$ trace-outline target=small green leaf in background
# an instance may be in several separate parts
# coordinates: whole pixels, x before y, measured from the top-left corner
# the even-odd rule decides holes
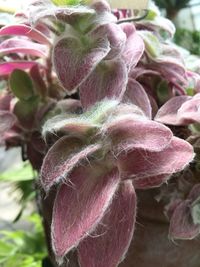
[[[24,163],[16,167],[1,173],[0,174],[0,182],[13,182],[26,181],[33,180],[35,175],[33,170],[30,164],[28,163]]]
[[[10,87],[12,91],[16,97],[22,100],[28,100],[32,97],[34,96],[34,90],[32,81],[28,74],[24,71],[19,69],[16,69],[11,73],[9,81],[10,85]]]
[[[147,53],[153,58],[155,58],[159,56],[162,52],[162,48],[160,44],[160,42],[156,35],[150,32],[144,31],[139,31],[140,34],[143,39],[146,49]]]
[[[32,128],[32,127],[34,123],[35,114],[37,110],[39,103],[39,98],[36,96],[35,96],[31,98],[25,101],[26,100],[18,100],[14,107],[14,113],[17,117],[20,122],[24,128],[28,128],[28,129]]]
[[[0,245],[0,266],[3,267],[41,267],[43,259],[47,258],[47,252],[45,242],[45,238],[40,216],[36,213],[35,213],[26,219],[31,223],[30,225],[31,231],[24,230],[8,231],[0,231],[1,238]]]
[[[169,87],[167,82],[166,81],[162,81],[158,84],[157,89],[157,94],[160,104],[164,104],[166,101],[170,99],[171,95],[171,91]]]
[[[81,3],[81,0],[52,0],[53,3],[58,6],[62,6],[73,5],[77,5]]]

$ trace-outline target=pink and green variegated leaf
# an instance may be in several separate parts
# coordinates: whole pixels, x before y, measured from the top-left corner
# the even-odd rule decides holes
[[[77,138],[73,137],[68,137],[64,136],[57,141],[50,149],[43,160],[43,164],[41,170],[41,182],[43,187],[47,190],[54,184],[62,181],[66,181],[69,179],[69,175],[72,170],[83,161],[86,161],[88,157],[94,153],[102,147],[99,144],[84,146],[83,141]]]
[[[178,117],[178,112],[181,106],[186,102],[192,98],[189,96],[177,96],[172,98],[163,105],[158,111],[155,117],[155,120],[159,122],[171,125],[181,125],[181,122]]]
[[[129,78],[126,91],[124,95],[123,102],[129,102],[141,108],[146,116],[149,118],[152,116],[151,111],[152,110],[150,101],[148,96],[141,84],[135,80]]]
[[[120,25],[122,29],[126,35],[127,39],[122,55],[123,60],[125,61],[128,68],[130,71],[130,69],[135,67],[139,61],[142,56],[144,52],[144,43],[142,39],[137,32],[133,24],[129,23],[124,23]]]
[[[14,38],[3,41],[0,45],[0,54],[4,55],[12,53],[21,53],[33,56],[40,57],[47,57],[47,49],[45,45],[38,44],[24,39],[17,39]]]
[[[13,62],[8,62],[0,63],[0,76],[8,75],[13,72],[12,71],[16,69],[20,69],[24,70],[29,69],[35,65],[36,64],[38,64],[34,61],[11,61]]]
[[[187,142],[183,140],[176,137],[173,137],[169,145],[159,152],[152,152],[145,150],[140,149],[136,149],[128,151],[124,150],[118,157],[118,161],[120,170],[124,178],[143,178],[152,176],[156,176],[164,174],[172,174],[178,172],[182,170],[193,160],[194,156],[193,147]]]
[[[130,244],[133,234],[135,226],[136,212],[136,195],[132,183],[129,181],[125,181],[127,182],[122,183],[108,210],[94,232],[93,232],[85,239],[79,244],[78,251],[79,262],[81,267],[111,267],[118,266],[119,263],[124,260],[125,256]]]
[[[120,26],[114,23],[111,23],[107,24],[98,26],[100,27],[95,28],[95,30],[88,34],[93,38],[97,38],[100,37],[105,38],[105,36],[107,37],[110,44],[110,46],[111,50],[110,51],[106,57],[105,60],[109,60],[114,58],[118,56],[122,51],[124,47],[126,40],[126,36],[125,34],[120,27]]]
[[[18,36],[24,36],[29,38],[42,44],[49,45],[51,44],[50,40],[43,34],[37,30],[29,26],[21,24],[17,24],[13,25],[9,25],[1,28],[0,31],[0,36],[4,36],[8,35],[13,36],[11,35]]]
[[[169,237],[173,239],[190,239],[188,240],[195,238],[200,232],[200,226],[199,224],[195,225],[193,222],[191,214],[191,208],[190,210],[191,204],[190,200],[186,200],[186,201],[181,202],[176,208],[171,218],[170,223],[169,233]]]
[[[76,90],[79,85],[83,83],[86,79],[92,72],[99,62],[109,53],[110,49],[108,40],[105,38],[101,38],[97,40],[92,43],[87,37],[82,37],[85,41],[79,39],[75,37],[65,37],[61,39],[55,44],[53,52],[53,59],[55,70],[61,83],[68,93],[72,93]]]
[[[95,103],[104,99],[114,99],[121,100],[126,89],[127,79],[128,81],[126,66],[122,60],[118,59],[107,61],[100,63],[88,78],[80,87],[80,98],[83,108],[86,109],[95,104]]]
[[[52,245],[57,259],[61,261],[65,254],[73,248],[78,246],[79,242],[91,232],[92,232],[102,218],[104,214],[109,206],[114,194],[118,187],[119,181],[119,174],[117,169],[106,166],[104,162],[91,162],[86,166],[79,167],[72,172],[70,176],[67,184],[62,184],[58,192],[54,203],[52,223]]]
[[[125,118],[115,120],[112,122],[107,124],[104,129],[104,133],[111,139],[112,147],[113,145],[113,150],[116,155],[123,153],[125,151],[126,153],[135,149],[143,149],[148,152],[155,152],[162,151],[169,145],[172,140],[173,134],[169,128],[159,123],[149,120],[140,120],[132,118],[129,115],[130,118],[125,117]]]
[[[164,183],[165,183],[169,180],[170,176],[168,175],[163,174],[156,176],[147,177],[140,179],[142,178],[136,178],[133,180],[133,184],[135,189],[144,189],[144,190],[153,188],[158,187],[159,187]]]

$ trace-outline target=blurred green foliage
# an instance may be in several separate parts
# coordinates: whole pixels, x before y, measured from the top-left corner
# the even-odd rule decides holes
[[[174,38],[174,40],[176,44],[186,49],[191,52],[191,53],[196,55],[200,55],[200,31],[192,31],[185,29],[177,29]]]
[[[27,219],[31,226],[31,231],[20,230],[12,231],[0,231],[1,240],[0,241],[0,266],[3,267],[41,267],[43,259],[47,256],[44,234],[40,216],[37,214],[33,214]]]

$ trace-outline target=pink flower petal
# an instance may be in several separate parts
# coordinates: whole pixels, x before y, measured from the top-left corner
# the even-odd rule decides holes
[[[193,147],[187,142],[183,140],[173,136],[171,143],[165,148],[159,152],[152,152],[144,150],[138,149],[132,150],[129,152],[125,151],[118,156],[119,164],[120,171],[121,171],[124,178],[141,178],[153,176],[157,176],[163,174],[172,174],[178,172],[182,170],[193,160],[194,156]]]
[[[151,118],[151,104],[147,94],[141,84],[136,81],[137,80],[129,79],[126,91],[124,95],[124,102],[130,102],[137,106],[138,106],[144,111],[145,115],[149,118]]]
[[[20,39],[16,39],[12,38],[4,41],[0,44],[0,54],[4,54],[15,53],[21,53],[39,57],[47,57],[47,50],[46,46],[39,44],[26,40]]]
[[[130,118],[124,117],[126,118],[119,119],[110,123],[108,123],[104,129],[103,134],[107,135],[111,140],[112,145],[114,146],[113,149],[116,154],[121,154],[124,150],[126,153],[135,149],[143,149],[149,151],[161,151],[169,145],[172,139],[173,135],[170,129],[163,125],[159,123],[146,119],[140,120],[132,118],[129,116]]]
[[[84,83],[80,87],[80,98],[83,108],[86,109],[105,98],[110,99],[122,99],[123,95],[126,88],[127,80],[127,72],[125,64],[122,60],[117,59],[103,62],[97,66],[97,67]]]
[[[106,214],[101,221],[94,232],[92,232],[90,236],[85,239],[79,244],[78,251],[79,262],[81,267],[112,267],[117,266],[123,260],[128,249],[132,238],[135,226],[136,210],[136,197],[134,189],[130,181],[126,181],[126,182],[122,184],[119,190],[113,200]]]
[[[102,218],[111,201],[119,183],[119,175],[117,169],[113,169],[105,168],[104,162],[97,162],[90,165],[80,167],[74,170],[72,174],[70,175],[68,184],[62,184],[58,192],[54,203],[52,225],[52,241],[53,249],[57,257],[58,261],[62,261],[62,259],[67,252],[78,245],[80,241],[90,233]]]
[[[188,96],[177,96],[172,98],[163,105],[158,111],[155,117],[155,120],[162,123],[173,125],[181,125],[181,122],[179,121],[178,114],[177,116],[178,111],[183,104],[184,103],[192,98]]]
[[[21,24],[15,25],[9,25],[1,28],[0,31],[0,35],[2,36],[9,35],[24,36],[29,37],[29,38],[42,44],[50,45],[51,43],[47,37],[37,30],[29,26]]]
[[[67,177],[74,167],[80,164],[80,162],[87,159],[87,157],[99,149],[100,149],[100,145],[96,144],[97,145],[89,145],[85,147],[83,143],[80,139],[73,137],[68,137],[64,136],[57,141],[50,149],[43,160],[43,164],[41,170],[41,182],[43,187],[47,190],[54,184],[62,181],[67,180]]]
[[[173,213],[170,223],[169,233],[169,237],[173,239],[192,239],[196,237],[200,232],[200,225],[195,225],[192,220],[190,205],[190,200],[186,200],[186,201],[180,203]]]
[[[72,93],[91,73],[100,61],[107,55],[110,50],[109,43],[107,39],[101,38],[90,44],[85,44],[81,42],[78,38],[74,37],[67,37],[62,39],[61,39],[55,44],[53,54],[53,60],[55,69],[59,79],[63,86],[68,92],[68,93]],[[90,42],[88,38],[87,38],[86,42]]]
[[[17,69],[21,69],[24,70],[29,69],[35,65],[36,64],[38,64],[34,61],[12,61],[14,62],[10,62],[0,63],[0,76],[2,76],[10,74],[13,70]]]
[[[144,52],[144,47],[145,49],[144,43],[142,39],[137,32],[133,24],[131,23],[124,23],[120,25],[122,29],[123,30],[127,37],[127,40],[124,48],[122,57],[126,63],[128,67],[128,69],[134,68],[137,64],[142,56]]]

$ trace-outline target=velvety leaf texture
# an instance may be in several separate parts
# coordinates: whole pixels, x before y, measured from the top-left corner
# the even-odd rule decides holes
[[[83,141],[77,138],[73,137],[68,137],[64,136],[64,137],[60,139],[53,145],[44,158],[43,163],[41,170],[41,183],[47,191],[53,184],[60,182],[65,182],[69,179],[68,175],[76,165],[80,164],[81,160],[85,160],[89,155],[93,153],[101,147],[97,144],[93,145],[84,146]]]
[[[145,115],[149,118],[151,118],[152,114],[151,113],[151,106],[149,98],[147,94],[141,84],[135,80],[129,78],[129,80],[127,86],[126,92],[125,92],[123,101],[125,102],[129,102],[139,107],[144,111]]]
[[[81,267],[112,267],[117,266],[124,258],[130,244],[134,230],[135,226],[136,210],[136,197],[134,189],[131,181],[127,181],[122,183],[119,189],[116,193],[110,206],[108,210],[105,214],[102,220],[97,227],[94,232],[93,232],[81,242],[78,248],[78,252],[79,262]]]
[[[103,216],[105,211],[109,205],[112,198],[118,186],[119,180],[119,175],[117,169],[106,169],[104,164],[96,162],[91,164],[91,165],[80,167],[73,171],[67,184],[62,184],[57,194],[54,205],[52,227],[52,242],[54,251],[58,259],[63,257],[70,249],[77,246],[82,239],[91,233]]]
[[[117,59],[115,60],[111,60],[100,63],[92,73],[80,87],[80,98],[83,108],[86,109],[93,105],[97,102],[103,100],[104,98],[109,99],[115,99],[120,100],[123,96],[126,89],[127,79],[127,72],[125,64],[122,60]]]
[[[64,88],[69,92],[67,93],[72,93],[91,73],[99,62],[107,55],[110,50],[109,43],[106,39],[99,39],[92,43],[86,37],[85,44],[78,38],[76,37],[65,37],[60,40],[55,44],[53,54],[53,60],[55,69],[59,79]]]
[[[200,228],[199,225],[195,225],[193,222],[191,214],[190,206],[190,202],[188,199],[187,201],[181,202],[175,210],[173,214],[171,219],[170,224],[169,234],[170,238],[175,239],[192,239],[197,236],[200,232]]]
[[[123,176],[127,177],[140,178],[159,175],[164,174],[171,174],[180,171],[185,168],[188,163],[193,160],[194,155],[192,146],[187,142],[176,137],[173,137],[171,143],[165,148],[159,152],[151,152],[146,150],[136,149],[128,152],[124,152],[119,155],[119,167],[121,171]]]

